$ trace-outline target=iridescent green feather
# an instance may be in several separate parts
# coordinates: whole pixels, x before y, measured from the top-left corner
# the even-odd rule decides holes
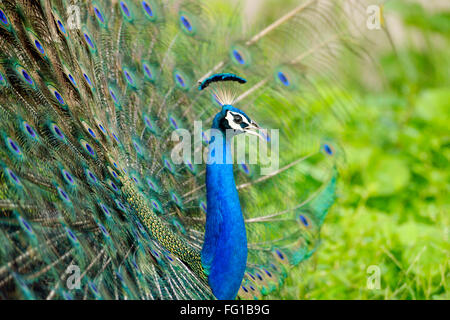
[[[194,121],[201,121],[206,132],[219,108],[209,92],[197,90],[198,81],[218,72],[236,73],[249,81],[237,94],[236,106],[244,110],[264,128],[279,129],[279,166],[266,174],[261,173],[264,163],[235,165],[235,176],[247,225],[249,259],[239,298],[260,298],[280,287],[291,269],[308,258],[317,249],[320,228],[334,200],[341,154],[322,124],[331,113],[345,120],[345,109],[354,103],[338,85],[339,73],[331,49],[348,50],[347,25],[341,23],[345,12],[335,5],[306,1],[303,7],[285,9],[291,13],[269,26],[243,28],[243,11],[228,4],[205,1],[116,1],[98,0],[90,2],[3,0],[0,7],[0,227],[0,299],[213,299],[200,260],[206,210],[205,165],[188,162],[176,165],[170,155],[175,143],[170,139],[174,129],[183,128],[193,132]],[[74,281],[73,274],[79,274],[79,283]]]

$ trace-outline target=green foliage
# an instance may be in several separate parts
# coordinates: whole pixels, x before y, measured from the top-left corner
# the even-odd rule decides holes
[[[275,295],[268,297],[276,299],[449,299],[450,272],[449,217],[449,178],[450,141],[448,133],[450,108],[450,65],[448,55],[450,44],[447,38],[441,36],[449,33],[449,12],[429,13],[418,4],[392,0],[386,7],[387,14],[393,11],[402,16],[404,24],[409,27],[407,36],[421,39],[427,46],[420,49],[410,41],[403,45],[385,52],[379,57],[387,84],[383,91],[375,93],[360,88],[358,84],[353,85],[354,96],[360,97],[360,107],[352,113],[352,121],[343,126],[334,125],[330,120],[325,130],[332,136],[339,136],[346,156],[345,164],[341,170],[337,203],[331,210],[322,229],[322,242],[311,262],[301,269],[293,271],[287,281],[288,285]],[[367,283],[372,273],[367,270],[369,266],[380,267],[380,289],[369,289]],[[357,74],[348,77],[358,79]]]

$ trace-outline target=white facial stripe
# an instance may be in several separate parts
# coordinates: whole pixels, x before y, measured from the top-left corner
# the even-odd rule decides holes
[[[242,122],[246,124],[248,125],[246,126],[250,126],[250,124],[246,117],[238,113],[232,112],[233,111],[228,111],[226,117],[225,117],[227,120],[231,128],[237,130],[243,131],[243,129],[240,124],[235,123],[234,118],[234,116],[238,116],[242,118]]]
[[[242,131],[242,127],[234,122],[234,114],[230,111],[228,111],[226,116],[225,119],[227,119],[228,123],[231,128],[235,130],[238,130]]]

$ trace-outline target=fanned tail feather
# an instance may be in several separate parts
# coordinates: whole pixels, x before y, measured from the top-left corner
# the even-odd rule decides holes
[[[280,168],[261,175],[262,164],[236,164],[235,175],[247,225],[249,252],[247,271],[239,294],[240,298],[259,298],[281,286],[290,269],[308,258],[317,247],[320,228],[334,199],[340,158],[337,145],[328,141],[321,121],[331,114],[341,121],[347,121],[347,110],[356,104],[337,83],[341,71],[335,62],[341,51],[357,50],[343,20],[345,12],[330,1],[305,1],[266,27],[245,33],[235,11],[222,3],[223,13],[214,11],[209,1],[105,1],[73,2],[58,0],[3,0],[0,4],[0,263],[0,297],[4,299],[214,299],[203,272],[200,260],[206,209],[204,165],[189,161],[176,165],[171,157],[173,131],[182,128],[193,132],[195,120],[209,126],[220,105],[207,90],[198,90],[198,83],[217,73],[236,74],[249,82],[234,100],[238,107],[252,113],[261,127],[279,129]],[[203,150],[208,143],[205,137],[195,150]]]

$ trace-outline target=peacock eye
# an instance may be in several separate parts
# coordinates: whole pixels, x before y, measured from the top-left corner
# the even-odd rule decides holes
[[[232,116],[235,118],[233,119],[236,124],[238,124],[242,123],[243,120],[241,116],[237,115]]]

